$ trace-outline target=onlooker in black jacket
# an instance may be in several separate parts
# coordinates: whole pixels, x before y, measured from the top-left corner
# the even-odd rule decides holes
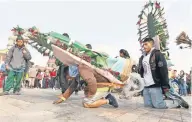
[[[153,48],[154,40],[151,38],[146,38],[143,42],[144,55],[142,56],[141,57],[139,63],[139,73],[144,80],[145,84],[145,87],[143,91],[144,103],[145,106],[148,106],[158,108],[165,108],[170,107],[163,99],[162,89],[164,93],[170,92],[169,91],[169,87],[170,89],[169,82],[168,73],[168,69],[166,60],[164,56],[160,51]],[[180,101],[184,102],[182,98],[179,97],[174,103],[172,102],[175,105],[170,105],[173,107],[177,107],[182,104],[183,105]]]

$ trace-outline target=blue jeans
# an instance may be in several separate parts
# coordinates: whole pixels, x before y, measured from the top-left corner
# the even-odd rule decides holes
[[[49,79],[47,78],[43,78],[42,84],[42,88],[48,88],[49,86]]]
[[[147,106],[156,108],[160,109],[164,109],[167,108],[165,101],[163,99],[162,89],[159,87],[155,87],[157,88],[144,88],[143,92],[144,104],[146,106],[147,108]]]
[[[180,95],[182,95],[186,96],[187,94],[187,85],[185,84],[180,84]]]
[[[49,82],[49,87],[53,89],[55,87],[56,83],[55,84],[56,78],[54,77],[52,77],[50,81],[49,79],[50,84]]]

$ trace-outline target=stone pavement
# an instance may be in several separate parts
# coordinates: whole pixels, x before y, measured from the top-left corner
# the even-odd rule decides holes
[[[53,105],[52,102],[56,99],[56,95],[60,95],[60,91],[54,91],[50,89],[44,89],[46,90],[38,89],[23,89],[22,95],[18,96],[13,95],[7,96],[0,96],[0,122],[191,122],[191,111],[189,108],[188,110],[183,108],[179,109],[161,109],[143,108],[142,97],[136,97],[131,100],[118,100],[120,106],[117,110],[108,105],[103,106],[99,108],[89,109],[83,108],[81,102],[82,97],[84,93],[80,92],[79,95],[72,95],[72,97],[64,103],[57,105]],[[191,105],[190,97],[186,97],[187,101],[190,101]]]

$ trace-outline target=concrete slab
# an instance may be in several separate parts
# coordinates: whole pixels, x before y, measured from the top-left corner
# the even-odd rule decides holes
[[[83,92],[80,92],[79,95],[72,95],[72,97],[64,103],[57,105],[51,103],[58,98],[55,97],[60,94],[59,90],[55,91],[48,89],[23,89],[22,95],[16,96],[15,95],[3,96],[0,97],[0,122],[34,122],[32,121],[39,122],[191,122],[191,113],[190,109],[188,110],[182,108],[180,109],[161,109],[145,108],[143,105],[143,101],[142,97],[136,97],[130,100],[118,100],[120,108],[115,109],[109,105],[105,105],[99,108],[91,109],[87,109],[82,107],[82,102]],[[187,101],[189,101],[191,97],[186,97]]]

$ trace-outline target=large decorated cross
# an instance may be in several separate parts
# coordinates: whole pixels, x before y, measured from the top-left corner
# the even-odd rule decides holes
[[[157,36],[159,37],[159,45],[158,45],[160,50],[162,51],[166,50],[167,46],[167,41],[169,38],[167,27],[166,19],[162,16],[166,13],[164,13],[164,8],[160,6],[160,3],[158,2],[153,2],[149,1],[144,7],[138,17],[139,19],[138,23],[137,21],[138,29],[138,34],[139,36],[138,41],[141,43],[145,38],[149,37],[153,38]]]
[[[160,2],[155,2],[149,1],[149,2],[145,4],[141,12],[138,17],[139,19],[137,23],[138,27],[138,34],[139,36],[138,41],[140,42],[141,48],[141,52],[142,50],[142,42],[145,38],[150,37],[154,39],[155,43],[155,48],[161,51],[164,55],[171,67],[172,63],[170,62],[169,55],[168,48],[167,48],[169,36],[167,26],[166,19],[163,17],[165,13],[164,14],[164,9],[165,8],[161,7]]]
[[[118,79],[120,78],[120,73],[115,71],[109,70],[108,69],[108,68],[106,60],[108,57],[109,56],[104,53],[97,52],[89,49],[83,44],[77,41],[73,41],[71,44],[71,39],[68,37],[64,35],[57,33],[58,32],[41,33],[35,26],[27,29],[24,29],[18,26],[12,29],[13,35],[14,36],[9,37],[10,40],[15,41],[17,35],[18,36],[23,36],[26,41],[25,42],[30,45],[40,53],[44,55],[42,56],[46,56],[55,57],[53,53],[52,45],[53,45],[60,48],[61,49],[68,51],[75,56],[79,57],[80,58],[98,68],[104,69],[107,70],[112,74]],[[62,63],[58,60],[57,59],[57,64],[61,64]]]

